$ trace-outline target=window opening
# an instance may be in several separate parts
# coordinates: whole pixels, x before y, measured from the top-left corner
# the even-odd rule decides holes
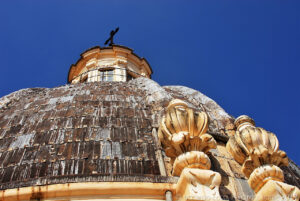
[[[127,79],[125,80],[129,81],[133,79],[133,76],[127,72]]]
[[[110,70],[100,70],[100,81],[114,81],[114,70],[112,69]]]

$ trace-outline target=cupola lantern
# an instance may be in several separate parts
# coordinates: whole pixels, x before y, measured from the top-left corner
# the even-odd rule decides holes
[[[71,65],[68,75],[67,82],[70,83],[86,82],[109,81],[128,81],[134,78],[141,77],[151,78],[152,70],[149,64],[146,60],[133,53],[133,50],[127,47],[119,45],[115,45],[113,41],[114,35],[118,32],[119,28],[118,27],[110,32],[110,37],[106,40],[104,44],[110,46],[106,47],[101,47],[97,46],[90,49],[81,54],[81,58],[77,62],[76,64]]]
[[[133,50],[127,47],[118,45],[113,45],[106,47],[101,47],[97,46],[88,50],[81,54],[81,58],[77,62],[71,66],[68,74],[68,83],[88,82],[107,81],[122,81],[124,82],[138,77],[142,77],[151,78],[152,70],[149,64],[146,59],[140,57],[133,52]]]

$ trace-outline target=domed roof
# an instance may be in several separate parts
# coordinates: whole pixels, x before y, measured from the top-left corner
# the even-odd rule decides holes
[[[234,197],[252,195],[252,191],[248,185],[239,165],[225,149],[227,138],[234,133],[234,118],[226,113],[216,102],[199,92],[190,88],[181,86],[168,86],[162,87],[152,80],[141,77],[127,82],[102,82],[80,83],[53,88],[36,88],[19,90],[0,99],[0,179],[0,189],[9,189],[37,185],[98,181],[125,181],[176,183],[178,178],[170,175],[164,176],[160,175],[159,159],[156,154],[160,147],[156,134],[161,119],[169,102],[175,98],[183,100],[193,108],[207,113],[210,121],[208,132],[219,142],[217,148],[211,151],[212,170],[219,172],[223,176],[220,192],[223,197]],[[299,168],[291,162],[290,166],[284,169],[287,182],[300,187],[300,177]],[[168,160],[165,156],[164,161],[168,170]]]

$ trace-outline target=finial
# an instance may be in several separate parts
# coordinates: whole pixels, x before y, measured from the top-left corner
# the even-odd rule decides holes
[[[113,39],[114,35],[118,32],[119,28],[118,26],[116,29],[111,31],[110,33],[110,37],[106,40],[104,44],[107,45],[110,40],[109,46],[111,46],[115,43],[113,43]]]
[[[240,131],[247,127],[248,126],[250,126],[255,127],[255,123],[253,119],[246,115],[242,115],[237,118],[236,119],[234,123],[238,131]]]

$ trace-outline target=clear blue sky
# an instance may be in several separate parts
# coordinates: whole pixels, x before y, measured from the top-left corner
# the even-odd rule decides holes
[[[102,1],[74,0],[70,1],[40,0],[15,1],[3,0],[0,3],[0,60],[1,64],[0,85],[0,97],[22,88],[39,87],[53,87],[66,84],[67,73],[71,64],[76,62],[82,52],[91,47],[98,45],[102,46],[109,34],[110,30],[118,26],[120,30],[115,39],[117,43],[134,49],[137,54],[147,58],[154,71],[153,79],[162,85],[184,85],[200,91],[215,100],[229,113],[236,117],[244,113],[255,119],[257,125],[273,132],[278,136],[281,149],[287,152],[288,156],[300,166],[300,134],[298,126],[300,125],[300,82],[299,78],[300,70],[300,1],[255,0],[243,1],[238,0],[218,1],[202,1],[198,0],[190,1],[144,1],[138,0]]]

